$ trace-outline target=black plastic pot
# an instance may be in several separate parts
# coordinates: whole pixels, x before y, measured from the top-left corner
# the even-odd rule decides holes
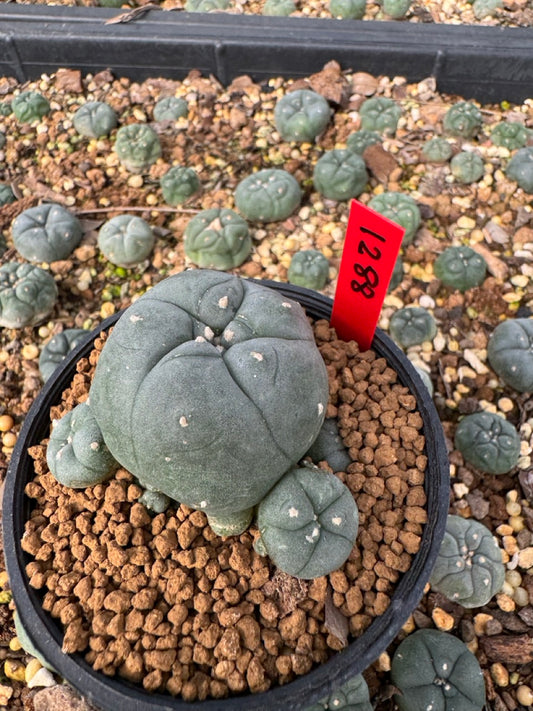
[[[78,358],[88,355],[98,334],[118,320],[116,315],[108,319],[68,356],[49,379],[29,411],[15,447],[6,479],[3,503],[3,527],[6,565],[21,621],[33,644],[55,669],[89,700],[105,711],[262,711],[306,709],[309,705],[326,696],[352,676],[363,671],[386,649],[419,602],[433,566],[444,532],[449,500],[449,466],[442,428],[432,401],[425,386],[409,361],[388,336],[378,330],[375,335],[372,348],[397,371],[400,380],[415,396],[422,417],[428,463],[425,485],[427,497],[428,522],[424,528],[420,550],[414,557],[411,567],[398,582],[387,612],[374,620],[365,633],[326,663],[291,683],[260,694],[190,703],[162,694],[152,694],[119,678],[109,678],[91,668],[80,654],[66,655],[61,651],[62,631],[54,619],[41,608],[41,595],[30,586],[24,569],[31,557],[22,551],[20,542],[30,510],[30,501],[24,494],[25,485],[34,478],[33,463],[27,450],[49,434],[51,407],[60,401],[62,391],[70,384]],[[319,293],[285,284],[265,281],[263,283],[300,302],[310,317],[330,319],[332,301]]]
[[[337,60],[344,70],[365,71],[376,75],[405,76],[410,83],[434,76],[439,91],[487,102],[520,102],[531,96],[533,84],[533,29],[425,23],[343,20],[293,17],[282,18],[224,13],[198,13],[151,11],[130,22],[105,24],[109,20],[125,13],[125,9],[54,7],[4,4],[0,9],[0,73],[23,82],[65,67],[92,74],[109,67],[117,76],[126,76],[138,81],[151,77],[183,78],[192,68],[215,76],[224,85],[239,75],[247,74],[257,81],[275,76],[303,77],[318,71],[330,60]]]

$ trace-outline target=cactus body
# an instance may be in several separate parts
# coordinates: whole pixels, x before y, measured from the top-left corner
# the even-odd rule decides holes
[[[311,447],[306,454],[316,464],[325,460],[334,472],[341,472],[346,471],[347,467],[352,461],[344,445],[338,429],[336,418],[326,418],[324,423],[316,439]]]
[[[39,358],[39,370],[44,382],[50,377],[61,361],[65,358],[67,354],[77,346],[83,339],[87,335],[87,331],[83,329],[67,329],[54,336],[46,343],[41,351]]]
[[[422,149],[422,155],[425,160],[435,163],[446,163],[451,157],[453,152],[450,143],[445,138],[439,137],[434,137],[425,143]]]
[[[320,252],[316,250],[302,250],[294,255],[291,260],[288,271],[288,281],[293,284],[311,289],[320,290],[324,288],[329,276],[329,262],[325,256]]]
[[[475,104],[465,101],[459,101],[449,108],[443,118],[443,130],[449,135],[467,138],[473,137],[480,129],[482,125],[482,117],[481,113]]]
[[[436,335],[437,329],[434,318],[431,313],[422,307],[406,307],[400,309],[393,314],[390,320],[389,325],[390,332],[395,341],[405,348],[413,345],[417,345],[430,340]]]
[[[313,173],[313,180],[315,189],[326,198],[334,200],[349,200],[360,195],[364,190],[368,182],[368,175],[363,157],[347,149],[333,149],[323,154],[316,164]]]
[[[478,286],[484,281],[487,269],[487,264],[485,259],[472,248],[465,246],[453,246],[445,249],[436,260],[434,264],[434,275],[446,285],[464,292],[471,288]]]
[[[14,202],[16,198],[10,186],[4,183],[0,183],[0,206],[2,206]]]
[[[363,19],[366,9],[366,0],[330,0],[329,8],[332,15],[343,19]]]
[[[8,262],[0,267],[0,325],[9,328],[20,328],[38,323],[51,313],[57,300],[58,293],[56,284],[52,276],[45,270],[33,265],[25,263]]]
[[[267,222],[285,220],[300,205],[302,194],[299,184],[291,174],[281,169],[263,169],[243,179],[238,185],[235,192],[235,200],[237,207],[244,217],[251,221]]]
[[[365,100],[361,106],[359,111],[361,119],[361,127],[366,130],[379,132],[380,134],[393,135],[396,130],[398,122],[402,112],[400,106],[392,99],[384,97],[373,97]]]
[[[370,696],[368,686],[363,676],[359,674],[348,681],[333,692],[326,698],[306,709],[306,711],[373,711],[373,707],[370,701]]]
[[[382,0],[382,6],[384,14],[394,19],[401,19],[405,18],[410,8],[411,4],[411,0]]]
[[[507,177],[512,180],[517,182],[518,186],[523,189],[526,193],[533,194],[533,146],[528,146],[518,150],[511,159],[508,164],[505,172]]]
[[[59,204],[45,203],[22,212],[14,221],[12,225],[12,235],[15,248],[24,258],[33,263],[50,262],[66,259],[80,243],[82,236],[82,229],[80,221],[71,213]]]
[[[166,203],[173,206],[182,204],[200,189],[200,182],[197,174],[192,168],[181,166],[173,166],[162,176],[160,181],[163,197]]]
[[[95,101],[91,101],[81,106],[76,112],[73,117],[73,126],[80,135],[92,138],[98,138],[109,135],[113,129],[117,126],[117,117],[115,112],[111,106],[105,102]]]
[[[116,135],[115,150],[123,166],[129,171],[133,173],[142,173],[149,169],[152,164],[161,156],[161,147],[158,135],[152,128],[145,124],[132,124],[120,127]]]
[[[202,211],[189,221],[184,233],[185,239],[184,243],[185,253],[194,264],[203,268],[212,269],[228,270],[241,265],[248,257],[252,249],[252,244],[247,222],[234,211],[226,208],[212,208]]]
[[[126,267],[130,267],[141,262],[148,257],[152,250],[155,241],[151,227],[146,221],[139,217],[128,215],[119,215],[107,221],[100,229],[98,233],[98,246],[106,258],[115,265]]]
[[[497,124],[492,130],[490,137],[493,144],[504,147],[510,150],[515,150],[523,147],[527,144],[528,132],[525,126],[518,122],[508,121],[504,121]]]
[[[17,120],[22,123],[30,123],[34,121],[39,120],[50,111],[50,105],[47,99],[41,93],[34,91],[24,91],[13,99],[11,103],[12,110]]]
[[[294,0],[266,0],[263,6],[262,14],[265,16],[288,16],[296,10],[296,4]]]
[[[274,112],[275,125],[283,140],[289,141],[308,142],[312,141],[324,130],[328,123],[331,115],[331,110],[327,101],[323,96],[311,90],[305,89],[300,89],[284,95],[276,104]]]
[[[491,335],[488,343],[487,354],[490,365],[503,381],[518,392],[533,392],[533,318],[517,318],[507,320],[497,325]]]
[[[347,149],[357,154],[362,155],[367,147],[382,142],[380,135],[377,132],[369,130],[362,129],[351,134],[347,137],[346,145]]]
[[[421,221],[421,215],[420,210],[414,199],[410,195],[394,192],[385,192],[374,197],[369,201],[368,206],[386,217],[402,226],[406,230],[402,242],[403,247],[410,244],[413,240]]]
[[[153,114],[155,121],[174,121],[180,118],[188,116],[188,105],[185,99],[173,96],[168,97],[164,97],[158,100],[154,107]]]
[[[484,166],[483,159],[476,153],[468,151],[462,151],[451,158],[450,165],[451,171],[456,180],[464,184],[470,184],[478,181],[483,177],[484,171]]]
[[[497,474],[507,473],[516,466],[520,452],[520,439],[514,427],[506,420],[495,413],[487,412],[478,412],[464,417],[459,423],[456,430],[454,443],[465,459],[482,472]]]

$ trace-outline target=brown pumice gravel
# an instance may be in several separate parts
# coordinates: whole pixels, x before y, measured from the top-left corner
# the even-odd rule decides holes
[[[182,505],[153,517],[138,500],[143,492],[129,472],[120,468],[112,480],[85,490],[70,490],[55,481],[46,466],[46,442],[31,449],[36,475],[25,491],[36,502],[22,540],[23,549],[35,558],[26,568],[32,586],[44,592],[43,608],[61,621],[65,630],[63,649],[66,653],[83,652],[94,669],[140,683],[149,691],[167,691],[188,700],[224,697],[235,693],[264,691],[272,685],[285,683],[323,662],[348,642],[333,633],[332,614],[346,617],[350,637],[357,637],[388,607],[395,584],[409,568],[426,520],[424,478],[426,463],[422,425],[415,398],[397,380],[396,372],[371,350],[359,355],[357,344],[338,341],[326,320],[315,323],[315,336],[329,373],[330,397],[327,415],[336,418],[353,463],[340,476],[356,497],[360,513],[359,534],[350,558],[340,570],[309,582],[279,572],[253,549],[254,529],[238,537],[220,538],[212,532],[203,513]],[[62,403],[50,411],[53,420],[87,398],[92,373],[106,336],[102,334],[89,358],[80,360],[71,387],[64,392]]]

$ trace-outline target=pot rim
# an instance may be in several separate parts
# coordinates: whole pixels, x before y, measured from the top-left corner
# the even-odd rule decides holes
[[[50,407],[59,402],[61,394],[71,381],[77,360],[89,354],[99,333],[113,325],[123,312],[119,312],[105,320],[68,354],[45,384],[27,414],[14,449],[7,472],[3,500],[3,530],[6,565],[18,615],[31,642],[56,671],[96,706],[114,711],[260,711],[266,709],[306,709],[313,703],[327,696],[351,677],[365,670],[390,644],[419,602],[439,551],[447,519],[449,495],[449,464],[443,431],[436,409],[425,385],[407,357],[381,329],[377,328],[371,347],[396,370],[400,380],[416,397],[418,409],[422,417],[428,463],[424,485],[427,497],[428,522],[424,525],[420,549],[414,556],[409,570],[403,574],[393,592],[390,605],[383,614],[375,618],[365,632],[324,663],[286,685],[274,687],[266,692],[192,702],[160,693],[152,693],[119,677],[108,677],[92,669],[81,653],[70,655],[61,651],[63,633],[58,623],[42,609],[40,593],[30,587],[24,568],[30,558],[21,548],[21,538],[31,503],[24,493],[25,484],[33,478],[33,463],[27,451],[28,447],[39,443],[48,433]],[[299,302],[311,317],[329,320],[333,301],[318,292],[289,284],[267,280],[250,280],[272,288]]]

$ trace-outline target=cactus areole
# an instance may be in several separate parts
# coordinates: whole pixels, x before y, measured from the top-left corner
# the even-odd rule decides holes
[[[119,319],[101,352],[90,392],[90,406],[101,429],[105,443],[117,461],[137,477],[142,486],[214,516],[234,514],[256,505],[286,472],[303,457],[318,434],[324,419],[328,397],[327,372],[302,306],[267,287],[213,270],[191,270],[169,277],[138,299]]]

